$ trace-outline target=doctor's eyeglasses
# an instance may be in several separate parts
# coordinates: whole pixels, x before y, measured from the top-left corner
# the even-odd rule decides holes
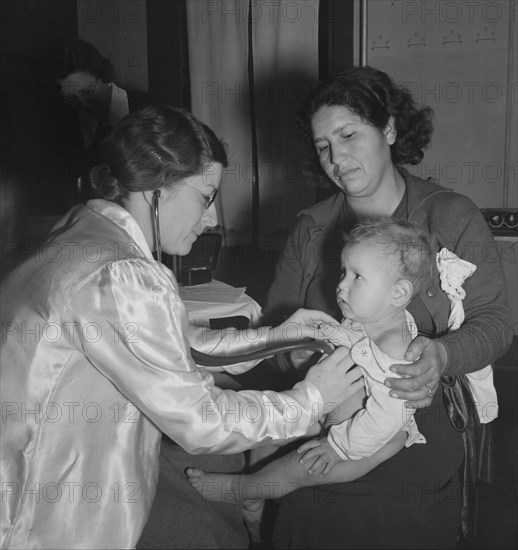
[[[202,195],[204,199],[205,203],[205,209],[208,209],[214,202],[217,196],[219,189],[220,188],[216,189],[209,195],[204,194],[204,193],[195,187],[185,182],[181,182],[185,185],[193,189]]]

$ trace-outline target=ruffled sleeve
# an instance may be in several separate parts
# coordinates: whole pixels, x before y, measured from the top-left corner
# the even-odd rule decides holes
[[[165,433],[190,453],[235,453],[254,446],[265,440],[280,440],[304,435],[311,424],[320,417],[323,410],[322,397],[314,385],[305,381],[298,383],[293,389],[282,393],[249,391],[236,392],[215,387],[212,375],[199,369],[192,360],[186,335],[188,318],[174,279],[152,261],[137,258],[115,262],[93,273],[69,299],[69,307],[74,317],[73,322],[83,327],[87,325],[98,328],[94,333],[83,330],[78,332],[92,336],[79,339],[83,355],[132,402]]]

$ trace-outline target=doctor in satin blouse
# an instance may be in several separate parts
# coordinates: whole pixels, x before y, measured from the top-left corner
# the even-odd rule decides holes
[[[10,274],[2,286],[2,349],[1,382],[3,413],[1,439],[1,547],[15,548],[134,548],[150,511],[158,475],[158,456],[162,431],[190,454],[235,454],[269,440],[281,440],[302,435],[325,411],[327,405],[355,392],[360,381],[355,371],[343,376],[352,363],[341,349],[311,369],[306,378],[287,392],[230,391],[215,386],[213,376],[196,365],[190,356],[190,344],[202,351],[220,354],[236,353],[282,340],[288,324],[247,331],[248,338],[208,331],[202,337],[190,326],[173,273],[151,256],[157,246],[170,254],[186,255],[203,228],[217,223],[214,201],[227,158],[223,147],[211,130],[185,111],[164,106],[150,106],[121,120],[106,140],[106,163],[92,170],[91,181],[101,197],[71,210],[56,226],[41,250]],[[300,337],[311,336],[311,324],[333,320],[325,314],[301,309],[286,322],[300,324]],[[240,414],[224,415],[224,411],[238,411],[248,406],[255,409],[254,421]],[[239,364],[235,373],[254,366]]]

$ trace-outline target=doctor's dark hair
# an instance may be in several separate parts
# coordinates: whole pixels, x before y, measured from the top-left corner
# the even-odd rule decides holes
[[[409,280],[413,286],[413,297],[431,283],[432,275],[432,266],[435,261],[435,255],[432,249],[431,237],[427,230],[412,222],[390,217],[381,217],[376,219],[361,222],[352,229],[348,234],[344,235],[345,246],[363,243],[367,243],[382,250],[387,260],[395,264],[401,278]]]
[[[342,106],[351,110],[365,122],[375,127],[382,132],[386,126],[391,116],[394,118],[396,137],[395,143],[391,146],[391,156],[394,164],[418,164],[424,157],[423,149],[429,145],[433,131],[433,111],[429,106],[417,107],[409,91],[402,86],[398,86],[386,73],[368,66],[352,67],[325,81],[318,83],[310,93],[302,105],[299,114],[306,136],[309,140],[314,152],[311,123],[312,117],[323,106]]]
[[[148,191],[175,184],[186,178],[197,175],[203,175],[204,170],[210,170],[206,165],[212,163],[219,163],[226,167],[228,162],[224,146],[209,127],[203,124],[188,111],[163,105],[152,105],[130,114],[120,121],[106,138],[103,144],[104,163],[91,169],[89,175],[90,185],[96,196],[122,204],[129,192]]]
[[[69,75],[76,72],[87,72],[107,83],[114,81],[114,70],[113,65],[109,58],[102,56],[100,52],[89,42],[74,37],[64,44],[57,56],[54,66],[54,75],[56,80],[61,80],[65,78]]]

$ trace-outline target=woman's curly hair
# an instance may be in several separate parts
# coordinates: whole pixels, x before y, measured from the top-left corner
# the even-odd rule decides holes
[[[325,81],[317,83],[302,105],[299,114],[306,137],[312,142],[311,120],[314,114],[323,106],[345,106],[363,119],[367,123],[383,131],[391,117],[393,117],[397,134],[395,143],[391,147],[392,162],[397,165],[406,164],[418,164],[424,157],[423,149],[429,145],[433,131],[433,111],[429,106],[417,107],[409,91],[402,86],[398,86],[386,73],[368,66],[352,67]]]

